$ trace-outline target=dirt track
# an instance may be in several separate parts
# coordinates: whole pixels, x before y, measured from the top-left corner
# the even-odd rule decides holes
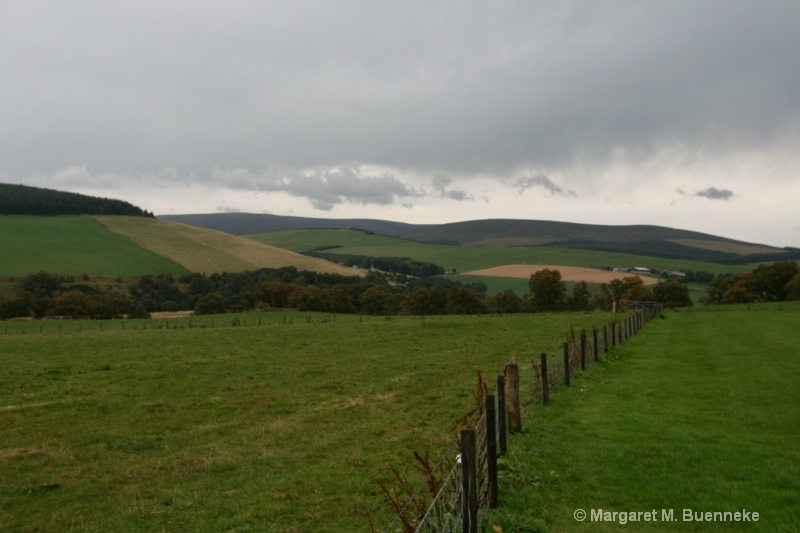
[[[596,269],[553,265],[507,265],[462,273],[466,275],[519,278],[526,279],[536,272],[546,269],[557,270],[561,273],[562,280],[573,282],[584,281],[588,283],[608,283],[615,279],[622,279],[629,276],[639,276],[645,284],[654,284],[658,282],[657,278],[625,272],[614,272]]]

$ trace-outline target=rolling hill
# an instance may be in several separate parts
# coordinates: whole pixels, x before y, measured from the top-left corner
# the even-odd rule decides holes
[[[629,267],[639,266],[659,270],[681,270],[704,271],[716,273],[736,273],[749,271],[753,268],[737,264],[722,264],[687,258],[645,256],[630,252],[594,250],[551,246],[464,246],[457,244],[445,244],[429,243],[351,230],[332,230],[310,229],[248,235],[247,237],[269,245],[285,248],[300,253],[340,258],[354,257],[403,258],[436,264],[449,271],[464,272],[512,264],[544,264],[594,268]]]
[[[609,226],[537,220],[498,219],[476,220],[434,225],[419,225],[370,219],[340,219],[289,217],[263,214],[230,213],[178,215],[158,215],[159,219],[179,222],[238,235],[260,234],[305,229],[358,229],[374,233],[421,242],[444,244],[508,247],[567,244],[571,247],[582,247],[580,243],[603,243],[672,242],[686,247],[740,254],[769,253],[782,253],[782,249],[755,243],[749,243],[698,232],[651,225]]]
[[[0,216],[0,247],[4,252],[0,267],[0,276],[19,276],[41,271],[67,275],[124,275],[232,272],[289,266],[304,270],[354,275],[356,271],[322,259],[309,257],[244,238],[201,228],[139,216],[69,216]]]
[[[214,213],[210,214],[158,215],[159,219],[187,224],[232,234],[240,235],[306,229],[358,229],[379,234],[393,236],[428,228],[428,225],[419,225],[372,219],[335,219],[283,216],[267,214],[237,213]]]
[[[730,265],[743,265],[752,263],[800,259],[800,249],[785,249],[692,231],[651,225],[612,226],[535,220],[496,219],[476,220],[436,225],[417,225],[366,219],[323,219],[235,213],[234,214],[176,215],[162,217],[166,219],[251,237],[263,242],[272,244],[269,234],[282,234],[280,245],[296,251],[309,251],[301,242],[288,242],[286,232],[322,229],[357,229],[364,232],[422,243],[457,246],[504,248],[519,248],[542,247],[579,250],[594,252],[683,260]],[[327,246],[353,246],[352,239],[342,243],[343,233]],[[301,233],[292,233],[293,237],[300,237]]]
[[[225,233],[168,221],[131,217],[106,216],[108,217],[95,217],[98,222],[110,230],[123,235],[139,246],[171,259],[193,272],[209,273],[226,271],[233,272],[263,268],[275,268],[290,266],[303,270],[351,275],[357,275],[355,271],[332,262],[298,254],[294,252]]]

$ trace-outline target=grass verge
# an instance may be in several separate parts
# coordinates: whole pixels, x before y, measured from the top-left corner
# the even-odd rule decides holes
[[[486,531],[524,532],[539,531],[795,531],[800,520],[799,482],[800,447],[800,395],[795,378],[800,375],[798,305],[785,303],[779,306],[743,308],[721,312],[665,312],[666,320],[655,320],[639,335],[613,350],[603,364],[591,365],[571,385],[552,396],[550,407],[529,406],[524,431],[509,438],[509,453],[501,461],[501,507],[485,515]],[[700,512],[748,511],[759,513],[759,522],[710,522],[685,519],[684,509]],[[611,521],[592,520],[592,509],[618,513],[655,510],[656,522],[627,521],[628,516],[606,515]],[[575,520],[574,513],[581,508],[588,514],[584,521]]]

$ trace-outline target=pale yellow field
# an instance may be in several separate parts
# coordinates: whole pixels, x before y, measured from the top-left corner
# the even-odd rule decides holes
[[[126,237],[139,246],[171,259],[194,272],[204,273],[223,272],[237,272],[262,268],[274,268],[293,266],[299,270],[341,274],[349,276],[361,274],[358,270],[344,267],[332,262],[306,256],[244,238],[217,231],[200,228],[184,224],[141,217],[111,216],[96,216],[95,220],[108,229]]]
[[[638,276],[646,284],[653,284],[658,283],[659,279],[653,277],[623,272],[614,272],[603,270],[570,266],[548,265],[531,265],[517,264],[515,265],[507,265],[463,273],[467,275],[518,278],[527,279],[536,272],[546,269],[560,271],[563,281],[576,282],[584,281],[588,283],[608,283],[615,279],[621,279],[631,276]]]

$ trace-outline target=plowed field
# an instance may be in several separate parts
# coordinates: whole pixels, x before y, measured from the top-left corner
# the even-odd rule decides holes
[[[608,283],[615,279],[622,279],[629,276],[637,275],[646,284],[654,284],[658,282],[658,278],[625,272],[615,272],[589,268],[552,265],[533,265],[517,264],[515,265],[507,265],[468,272],[463,275],[520,278],[528,278],[535,273],[544,269],[557,270],[561,273],[562,280],[572,282],[584,281],[588,283]]]

